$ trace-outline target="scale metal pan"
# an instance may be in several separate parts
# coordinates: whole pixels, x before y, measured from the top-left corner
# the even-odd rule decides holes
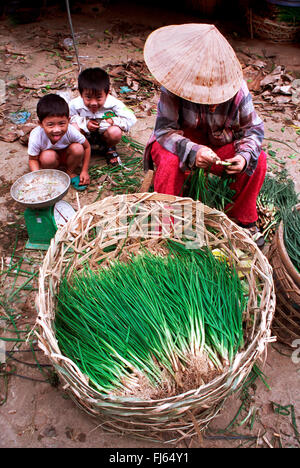
[[[13,199],[25,207],[35,209],[48,207],[53,205],[64,197],[70,186],[70,179],[69,175],[62,171],[54,169],[43,169],[37,171],[31,172],[24,175],[15,181],[11,188],[10,192]]]

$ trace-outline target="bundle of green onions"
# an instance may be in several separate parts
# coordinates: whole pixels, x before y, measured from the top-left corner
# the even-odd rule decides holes
[[[65,276],[61,282],[57,300],[55,327],[60,350],[75,362],[82,372],[89,377],[90,384],[103,393],[126,395],[142,391],[150,398],[166,392],[167,396],[196,387],[212,379],[232,362],[243,343],[243,313],[247,301],[236,270],[224,260],[215,258],[210,249],[188,250],[178,242],[168,241],[169,253],[165,256],[155,255],[146,250],[135,256],[127,263],[116,260],[110,266],[94,271],[87,267],[84,271],[73,274],[69,282]]]
[[[300,273],[300,211],[293,207],[293,209],[286,211],[283,216],[284,234],[284,242],[287,253],[296,270]]]
[[[300,23],[300,7],[294,6],[288,6],[282,7],[284,6],[278,6],[277,9],[277,17],[278,21],[285,22],[293,23],[294,24]]]
[[[295,190],[295,186],[293,181],[287,174],[287,170],[283,170],[273,175],[269,174],[266,175],[263,185],[257,199],[257,207],[259,215],[258,225],[266,239],[269,236],[271,238],[283,217],[285,213],[291,209],[298,201],[298,195]]]
[[[202,169],[197,168],[192,171],[190,175],[186,180],[183,189],[185,192],[186,196],[193,198],[195,200],[199,200],[206,205],[212,208],[214,208],[220,211],[225,211],[226,205],[231,203],[235,192],[229,187],[233,180],[225,173],[220,177],[216,175],[206,172]]]

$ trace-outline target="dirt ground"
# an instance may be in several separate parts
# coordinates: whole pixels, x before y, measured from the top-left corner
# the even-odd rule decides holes
[[[300,78],[300,44],[277,44],[249,37],[249,33],[238,18],[232,21],[219,19],[213,15],[207,20],[201,13],[175,10],[156,4],[152,7],[133,2],[90,2],[83,3],[77,12],[72,13],[73,26],[78,44],[79,61],[82,66],[111,66],[114,90],[134,111],[138,119],[129,136],[144,145],[153,129],[159,89],[148,81],[139,80],[142,75],[137,73],[137,85],[129,73],[127,82],[120,81],[124,68],[131,71],[136,67],[146,76],[143,66],[143,43],[149,33],[161,25],[189,22],[213,22],[227,36],[240,58],[258,112],[265,122],[265,149],[269,151],[269,168],[286,169],[295,182],[296,190],[300,192],[300,100],[291,101],[291,97],[274,92],[263,98],[263,89],[258,85],[261,79],[280,65],[282,75],[287,74],[290,81]],[[63,40],[71,37],[67,14],[57,5],[45,10],[36,21],[26,24],[17,24],[5,15],[0,19],[0,77],[6,84],[5,100],[0,98],[0,144],[2,160],[0,166],[0,246],[1,272],[5,271],[12,258],[19,259],[28,266],[26,271],[35,272],[43,259],[43,252],[26,252],[24,246],[27,236],[21,209],[10,197],[10,187],[15,180],[28,171],[27,152],[22,140],[36,120],[35,109],[38,98],[48,92],[71,90],[73,96],[77,95],[76,85],[77,63],[74,51],[65,46]],[[7,359],[5,372],[0,360],[0,447],[57,448],[163,448],[163,443],[136,439],[103,431],[101,423],[81,410],[65,395],[50,368],[41,366],[49,364],[40,351],[36,351],[34,360],[32,351],[24,343],[13,356],[19,360]],[[260,379],[256,380],[247,398],[247,404],[233,424],[232,422],[242,402],[241,397],[234,394],[226,402],[221,412],[209,426],[202,441],[196,436],[187,442],[183,441],[177,444],[177,448],[300,447],[300,373],[299,353],[278,343],[269,344],[266,361],[259,364],[269,387]],[[34,324],[36,311],[34,305],[36,278],[30,284],[34,286],[17,294],[13,276],[1,275],[1,304],[15,316],[18,330],[29,329]],[[93,181],[90,192],[78,193],[80,205],[95,202],[99,181]],[[25,126],[11,122],[11,114],[21,110],[29,111],[31,115]],[[77,196],[73,189],[64,198],[77,209],[78,205]],[[120,94],[120,83],[132,89],[130,94]],[[1,324],[2,313],[0,308],[0,334],[4,329]],[[6,352],[11,349],[10,342],[6,342]],[[95,155],[90,164],[95,164],[98,160]]]

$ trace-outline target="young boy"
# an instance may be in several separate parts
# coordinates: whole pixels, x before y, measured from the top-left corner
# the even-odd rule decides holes
[[[120,164],[120,159],[116,150],[116,145],[120,142],[123,132],[128,132],[131,127],[137,122],[133,112],[128,108],[119,100],[109,94],[110,84],[109,76],[105,70],[96,67],[83,70],[79,75],[78,80],[78,88],[81,95],[69,102],[70,109],[71,123],[85,135],[90,142],[99,145],[102,150],[104,146],[105,156],[108,164],[115,165]]]
[[[67,172],[71,179],[71,184],[79,191],[85,190],[90,181],[88,172],[91,150],[90,145],[86,138],[74,126],[69,124],[69,107],[67,102],[61,96],[54,94],[48,94],[41,98],[37,105],[37,114],[39,121],[39,125],[31,131],[28,144],[29,164],[30,171],[35,171],[41,169],[55,169],[61,166],[65,167]],[[75,172],[82,162],[82,169],[79,177]]]

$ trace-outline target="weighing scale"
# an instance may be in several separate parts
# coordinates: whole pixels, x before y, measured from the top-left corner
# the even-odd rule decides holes
[[[65,173],[61,171],[53,169],[44,169],[26,174],[18,179],[11,187],[11,195],[14,200],[26,208],[24,212],[25,222],[29,238],[25,246],[27,249],[40,250],[48,250],[51,240],[55,235],[57,230],[63,226],[76,212],[71,205],[62,199],[67,192],[70,186],[70,177]]]

